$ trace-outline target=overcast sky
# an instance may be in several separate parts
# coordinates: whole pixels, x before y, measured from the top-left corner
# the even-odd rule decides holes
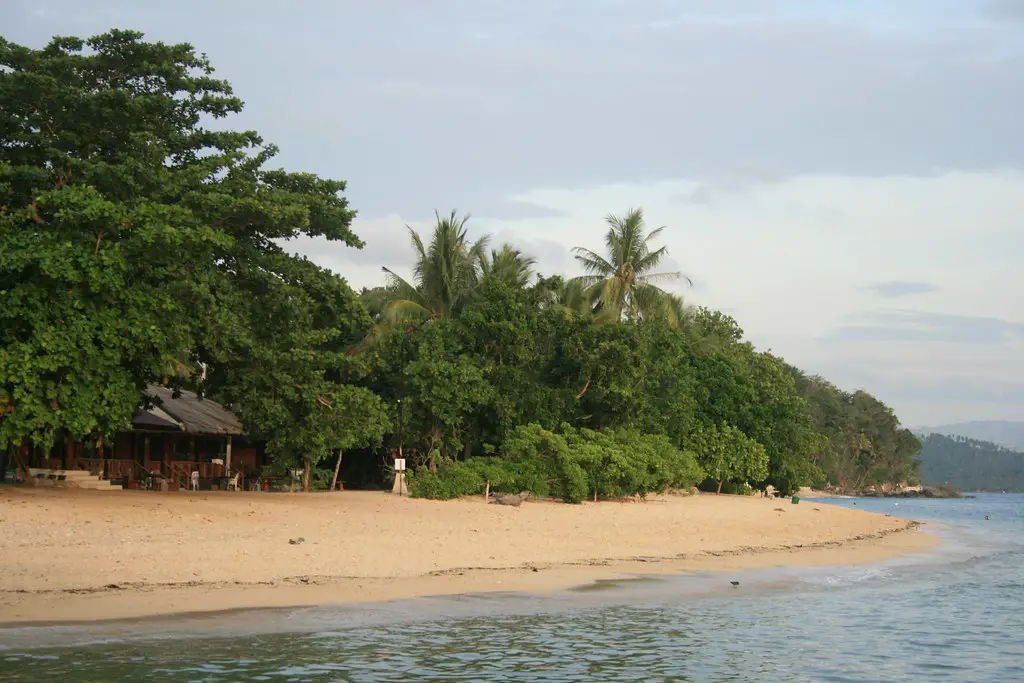
[[[471,212],[473,231],[516,244],[537,257],[544,273],[571,271],[570,246],[601,246],[603,215],[641,205],[652,227],[662,225],[673,263],[696,281],[686,299],[733,314],[755,344],[848,389],[865,388],[889,403],[909,426],[974,419],[1024,418],[1024,0],[430,0],[238,1],[4,0],[0,5],[0,31],[8,40],[39,47],[53,34],[89,36],[112,27],[139,29],[153,39],[194,43],[248,104],[236,127],[252,127],[280,146],[283,166],[347,180],[364,251],[324,244],[299,244],[295,247],[362,287],[380,282],[380,265],[407,270],[411,255],[404,224],[426,229],[435,210]]]

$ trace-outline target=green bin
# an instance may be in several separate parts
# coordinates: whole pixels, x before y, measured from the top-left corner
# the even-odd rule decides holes
[[[798,495],[793,495],[792,498],[792,504],[797,504],[801,501]]]

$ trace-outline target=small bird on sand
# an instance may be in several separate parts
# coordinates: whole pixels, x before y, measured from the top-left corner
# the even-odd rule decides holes
[[[735,587],[739,586],[739,583],[741,582],[737,581],[734,580],[730,582],[733,587]]]

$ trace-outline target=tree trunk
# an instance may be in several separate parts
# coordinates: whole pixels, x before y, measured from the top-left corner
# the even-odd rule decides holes
[[[306,493],[310,491],[311,461],[311,460],[308,456],[304,456],[304,463],[303,488]]]
[[[107,469],[105,459],[105,455],[104,442],[102,438],[97,439],[97,449],[100,461],[101,461],[100,468],[100,477],[107,480]]]
[[[331,489],[332,491],[336,490],[337,486],[340,469],[341,464],[342,460],[343,451],[339,447],[336,465],[332,481]]]
[[[719,480],[716,492],[716,495],[720,494],[723,486],[723,480]]]
[[[430,444],[428,452],[428,468],[430,472],[435,473],[437,472],[437,459],[439,454],[440,444],[440,437],[439,430],[435,427],[430,436]]]
[[[10,454],[19,471],[21,472],[23,478],[27,478],[29,475],[29,463],[31,462],[26,459],[27,447],[27,441],[23,441],[22,445],[18,449],[12,444],[10,448]]]

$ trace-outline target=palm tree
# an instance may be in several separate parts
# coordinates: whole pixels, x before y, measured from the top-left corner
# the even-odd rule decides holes
[[[684,327],[693,319],[694,311],[693,307],[686,304],[682,297],[671,293],[665,292],[661,298],[649,310],[643,318],[647,320],[662,320],[670,327],[675,329]]]
[[[653,272],[668,254],[666,246],[651,250],[650,242],[664,230],[664,225],[647,234],[642,209],[636,208],[621,216],[610,214],[605,218],[608,228],[605,238],[607,257],[582,247],[574,248],[574,254],[587,274],[574,279],[585,287],[592,309],[596,312],[617,320],[640,321],[660,317],[675,325],[682,321],[686,310],[681,299],[662,290],[656,283],[682,278],[692,286],[690,278],[678,272]]]
[[[500,251],[492,249],[489,257],[485,254],[480,255],[480,270],[483,278],[492,278],[516,289],[525,289],[533,278],[534,274],[533,268],[536,263],[536,259],[526,255],[506,242],[502,247]]]
[[[435,212],[436,220],[429,245],[425,245],[422,239],[411,227],[407,226],[416,255],[413,282],[409,282],[386,267],[382,268],[388,277],[388,302],[383,309],[383,318],[388,322],[423,321],[434,318],[446,318],[456,315],[467,302],[480,279],[481,263],[484,259],[488,236],[483,237],[474,242],[468,240],[466,226],[469,215],[460,217],[454,209],[446,218]]]

